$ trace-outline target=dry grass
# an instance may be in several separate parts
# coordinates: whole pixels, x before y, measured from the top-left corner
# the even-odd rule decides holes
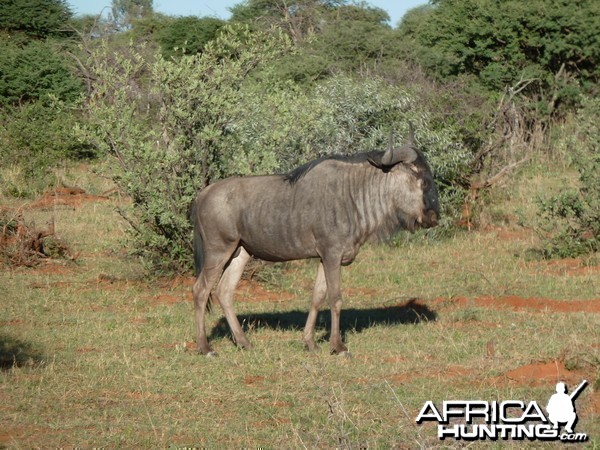
[[[300,343],[300,330],[305,320],[310,289],[316,268],[314,262],[291,263],[277,279],[278,287],[246,284],[235,305],[255,348],[241,352],[234,347],[218,311],[210,317],[208,326],[220,358],[203,358],[191,350],[194,333],[189,278],[146,282],[139,262],[127,258],[122,249],[125,225],[114,210],[117,200],[83,202],[74,209],[60,205],[28,210],[26,218],[41,223],[54,217],[56,234],[79,255],[76,261],[59,261],[32,268],[4,268],[0,274],[3,306],[0,315],[0,447],[91,447],[328,448],[409,448],[465,446],[469,443],[439,441],[432,426],[414,424],[416,415],[426,400],[440,402],[445,399],[534,400],[545,405],[559,378],[572,385],[586,378],[591,383],[577,401],[580,420],[576,429],[590,434],[589,446],[600,446],[600,312],[594,309],[600,301],[600,270],[594,258],[551,263],[526,259],[526,252],[537,240],[531,232],[514,224],[456,236],[441,242],[410,240],[395,248],[367,246],[352,266],[344,269],[345,306],[342,315],[345,337],[354,356],[351,360],[327,355],[327,313],[322,314],[319,331],[321,353],[307,354]],[[552,443],[506,442],[490,443],[497,447],[554,447]],[[78,185],[93,194],[101,194],[107,186],[95,186],[79,173]],[[547,299],[561,300],[573,306],[561,309]]]

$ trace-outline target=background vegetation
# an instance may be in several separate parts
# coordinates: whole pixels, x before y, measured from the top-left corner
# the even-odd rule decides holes
[[[584,138],[587,144],[565,162],[581,172],[581,186],[556,198],[540,199],[540,216],[549,242],[545,254],[575,254],[596,249],[597,237],[593,214],[598,188],[588,167],[597,159],[597,145],[582,123],[595,123],[597,108],[593,107],[599,72],[598,2],[582,0],[575,5],[559,1],[508,2],[439,0],[411,11],[393,28],[385,11],[365,4],[346,1],[297,0],[293,5],[279,0],[248,0],[233,7],[229,22],[208,18],[164,16],[153,12],[151,1],[114,1],[109,17],[74,17],[63,0],[48,0],[33,5],[22,0],[3,3],[0,39],[5,49],[0,58],[0,139],[3,155],[2,190],[5,195],[29,197],[53,182],[52,169],[68,161],[93,158],[105,162],[107,173],[133,202],[123,214],[131,224],[132,247],[154,268],[186,271],[190,261],[188,206],[197,189],[225,176],[283,172],[302,162],[323,154],[356,152],[380,147],[390,129],[402,140],[409,121],[417,126],[417,140],[429,156],[442,194],[446,231],[461,220],[470,228],[478,219],[473,214],[481,205],[481,193],[536,155],[555,155],[574,147],[572,136],[553,138],[562,132]]]

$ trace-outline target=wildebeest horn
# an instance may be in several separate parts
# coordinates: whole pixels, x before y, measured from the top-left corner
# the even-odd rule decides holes
[[[393,146],[393,131],[390,132],[389,139],[388,148],[381,159],[381,164],[387,166],[391,166],[401,162],[406,163],[412,163],[417,159],[418,155],[412,147],[414,144],[414,131],[411,123],[409,125],[409,141],[406,146],[394,149]]]
[[[394,148],[393,139],[393,131],[391,131],[389,137],[388,147],[384,154],[373,155],[368,157],[369,162],[375,166],[381,168],[394,166],[399,163],[412,163],[419,157],[413,147],[414,143],[410,142],[399,148]]]
[[[414,149],[410,145],[406,145],[400,148],[392,149],[388,149],[382,157],[381,159],[381,163],[386,166],[391,166],[400,163],[412,163],[417,159],[418,155]]]

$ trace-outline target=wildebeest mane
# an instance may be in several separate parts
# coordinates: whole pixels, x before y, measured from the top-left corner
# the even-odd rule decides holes
[[[297,183],[301,179],[311,170],[316,166],[321,163],[328,160],[333,160],[356,164],[364,162],[369,160],[369,157],[378,154],[384,153],[380,151],[372,151],[370,152],[359,153],[348,155],[334,155],[324,156],[311,161],[304,164],[283,175],[284,180],[293,185]]]

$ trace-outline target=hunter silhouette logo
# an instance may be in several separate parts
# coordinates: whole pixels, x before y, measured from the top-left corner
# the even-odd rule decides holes
[[[528,403],[518,400],[498,401],[462,400],[443,401],[440,409],[431,401],[427,401],[416,418],[417,425],[430,420],[437,423],[437,433],[439,439],[453,438],[457,440],[509,440],[558,440],[568,442],[585,442],[588,438],[587,433],[574,433],[574,427],[577,421],[577,415],[574,402],[588,384],[585,379],[569,395],[565,383],[559,382],[556,386],[556,392],[550,398],[544,412],[535,400]],[[560,432],[560,424],[564,424],[564,432]]]
[[[552,395],[546,408],[550,422],[552,423],[554,429],[559,429],[559,423],[566,423],[565,432],[573,435],[573,427],[577,420],[577,416],[574,404],[575,400],[587,384],[587,380],[584,380],[573,392],[572,394],[568,395],[565,383],[559,382],[556,386],[556,393]]]

